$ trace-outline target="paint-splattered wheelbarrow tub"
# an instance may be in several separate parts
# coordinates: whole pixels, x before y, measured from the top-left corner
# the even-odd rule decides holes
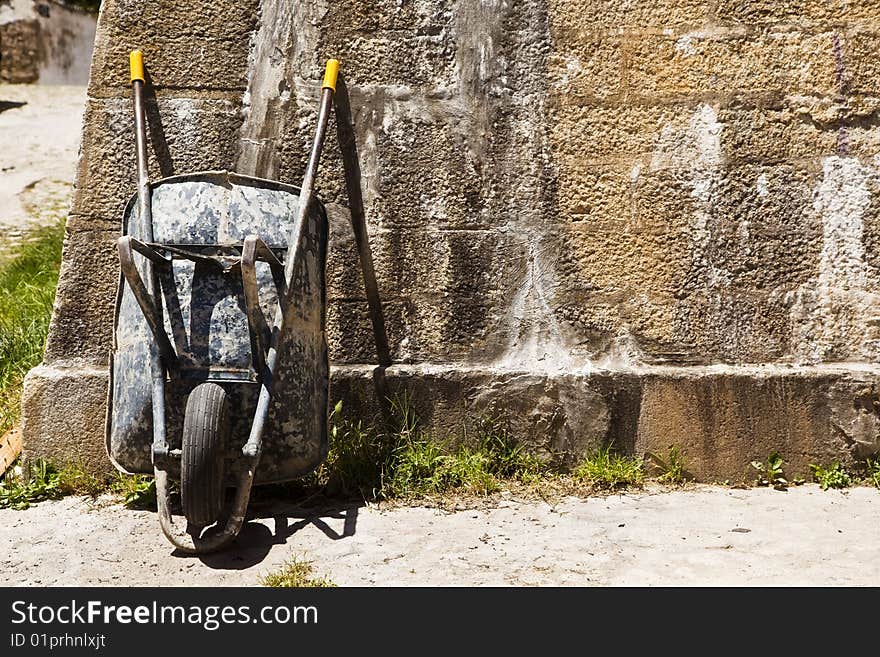
[[[139,52],[132,55],[139,180],[138,194],[126,204],[118,246],[121,272],[116,303],[107,424],[107,451],[115,467],[127,473],[155,473],[160,524],[169,541],[186,553],[215,551],[235,538],[243,523],[252,484],[296,479],[314,468],[326,457],[329,370],[325,332],[325,271],[328,225],[324,207],[312,190],[335,83],[335,66],[325,81],[315,140],[302,188],[222,171],[194,173],[148,182],[146,171],[146,132],[142,98],[143,72]],[[178,481],[184,523],[172,513],[169,481]]]

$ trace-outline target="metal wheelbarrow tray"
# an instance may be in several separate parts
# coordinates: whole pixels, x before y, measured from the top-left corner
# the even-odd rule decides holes
[[[304,475],[323,461],[327,451],[326,413],[329,370],[325,332],[324,276],[327,245],[327,221],[323,204],[314,198],[302,229],[281,334],[277,336],[278,365],[262,437],[260,466],[254,473],[241,447],[247,444],[255,421],[269,330],[284,283],[283,264],[290,256],[287,242],[299,210],[300,190],[292,186],[226,172],[203,172],[167,178],[151,184],[153,240],[148,242],[140,229],[137,196],[128,201],[123,218],[123,237],[119,240],[121,269],[115,312],[107,438],[107,451],[116,467],[128,473],[154,473],[159,477],[181,478],[181,461],[208,460],[215,469],[216,491],[194,494],[216,498],[196,503],[207,506],[200,521],[208,525],[226,486],[240,486],[243,478],[254,477],[257,483],[283,482]],[[155,416],[151,359],[158,352],[166,366],[164,421],[167,451],[155,444],[153,426],[163,419]],[[220,434],[222,454],[184,454],[184,449],[211,450],[202,444],[182,445],[192,431]],[[147,261],[152,263],[163,303],[155,308],[147,291]],[[213,398],[225,394],[225,404]],[[167,491],[159,491],[160,506]]]
[[[116,468],[129,473],[155,473],[159,522],[166,537],[184,553],[205,553],[221,548],[235,538],[243,525],[252,484],[292,480],[312,470],[326,458],[329,367],[325,332],[325,276],[328,224],[324,206],[314,194],[314,183],[337,81],[338,60],[328,60],[322,89],[316,132],[301,189],[283,183],[221,171],[196,172],[149,182],[147,160],[147,136],[143,92],[145,81],[142,52],[131,53],[138,182],[138,192],[125,206],[118,247],[120,272],[115,312],[106,434],[108,455]],[[357,201],[351,217],[363,217],[352,130],[340,129],[350,154],[344,157],[349,194]],[[361,252],[368,295],[382,331],[378,298],[363,222],[353,222]],[[175,522],[170,500],[170,480],[179,480],[185,526]],[[347,97],[336,105],[350,126]],[[227,500],[227,489],[234,488],[233,500]]]

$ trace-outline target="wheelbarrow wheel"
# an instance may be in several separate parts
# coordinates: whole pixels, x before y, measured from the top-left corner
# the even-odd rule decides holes
[[[225,486],[224,481],[225,469],[224,465],[225,447],[229,431],[227,395],[222,387],[214,383],[201,383],[192,390],[187,401],[182,436],[181,463],[181,499],[184,515],[189,523],[202,526],[209,525],[217,521],[223,506]]]

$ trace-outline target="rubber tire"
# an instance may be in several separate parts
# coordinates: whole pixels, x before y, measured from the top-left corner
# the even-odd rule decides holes
[[[216,522],[222,510],[225,490],[225,451],[229,430],[227,394],[219,384],[205,382],[195,387],[190,394],[186,406],[182,436],[181,457],[181,499],[184,515],[189,523],[205,527]]]

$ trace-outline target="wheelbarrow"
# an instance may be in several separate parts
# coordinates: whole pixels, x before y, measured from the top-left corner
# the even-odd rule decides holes
[[[338,61],[330,59],[326,66],[314,140],[301,187],[224,171],[206,171],[168,177],[151,183],[148,177],[143,55],[135,50],[130,56],[139,190],[125,205],[118,247],[120,270],[115,310],[107,421],[107,453],[116,468],[126,473],[154,473],[159,521],[164,535],[183,553],[196,554],[216,551],[231,542],[242,528],[253,484],[289,481],[314,470],[327,456],[329,368],[325,328],[325,269],[329,226],[325,208],[314,192],[314,183],[337,83]],[[337,120],[353,219],[382,366],[390,363],[363,215],[357,159],[347,93],[337,96]],[[184,520],[175,519],[171,501],[172,483],[177,481]]]

